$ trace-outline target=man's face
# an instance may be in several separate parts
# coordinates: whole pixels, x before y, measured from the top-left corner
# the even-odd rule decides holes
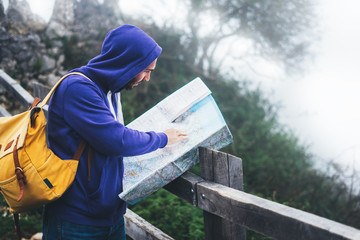
[[[139,85],[142,81],[147,81],[147,83],[150,79],[151,72],[155,69],[157,60],[156,58],[147,68],[133,78],[129,83],[124,86],[125,89],[129,90]]]

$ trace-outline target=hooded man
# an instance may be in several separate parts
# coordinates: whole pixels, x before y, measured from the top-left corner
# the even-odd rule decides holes
[[[157,60],[162,49],[153,39],[137,27],[129,25],[124,25],[109,32],[103,43],[101,54],[90,60],[87,65],[71,71],[83,73],[86,77],[79,75],[71,75],[64,79],[55,92],[50,101],[48,116],[48,136],[50,148],[62,159],[71,159],[81,141],[85,141],[87,146],[80,159],[75,179],[72,185],[59,200],[49,204],[45,207],[43,219],[43,235],[45,239],[125,239],[124,216],[126,209],[126,203],[119,198],[118,194],[123,191],[122,184],[124,168],[123,163],[123,157],[139,155],[151,152],[187,138],[186,133],[171,128],[162,133],[150,132],[141,132],[124,127],[122,115],[119,92],[123,89],[130,89],[145,81],[149,81],[151,72],[155,69]]]

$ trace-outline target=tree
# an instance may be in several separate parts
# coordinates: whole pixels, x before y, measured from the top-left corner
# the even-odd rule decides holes
[[[158,61],[157,68],[152,77],[152,84],[143,84],[135,90],[122,93],[124,116],[127,123],[144,112],[169,94],[199,75],[212,91],[217,102],[234,137],[234,144],[222,150],[243,158],[244,169],[245,191],[269,199],[360,228],[360,194],[348,188],[342,179],[343,173],[335,167],[329,166],[331,174],[326,174],[315,170],[312,163],[313,157],[291,132],[279,124],[277,117],[277,106],[268,101],[259,89],[252,90],[244,77],[240,81],[221,72],[221,65],[217,63],[216,49],[222,45],[221,41],[231,37],[247,38],[254,42],[253,54],[273,57],[278,55],[282,56],[281,61],[292,60],[288,64],[302,58],[306,51],[305,39],[296,39],[297,34],[306,30],[306,25],[310,23],[309,17],[311,6],[308,1],[300,1],[291,0],[287,2],[276,0],[272,1],[273,6],[269,6],[269,1],[236,1],[226,0],[214,1],[188,0],[183,3],[194,9],[194,12],[187,12],[188,18],[186,28],[178,29],[171,25],[161,27],[157,24],[146,24],[141,21],[127,21],[137,25],[152,35],[163,48],[163,53]],[[175,238],[202,239],[203,233],[200,210],[196,209],[163,190],[144,199],[134,206],[134,210],[156,226]],[[64,47],[69,49],[67,70],[84,64],[84,59],[72,57],[71,53],[83,53],[94,54],[95,46],[100,46],[100,42],[103,38],[103,30],[95,32],[100,36],[92,38],[93,44],[79,44],[85,41],[77,34],[64,40]],[[217,17],[218,21],[222,20],[224,24],[214,24],[213,31],[203,33],[201,29],[206,23],[205,18],[210,13]],[[26,221],[33,222],[39,229],[40,221],[40,212],[33,212]],[[0,233],[0,238],[7,238],[8,225],[5,224]],[[295,14],[304,11],[304,19]],[[7,217],[2,217],[3,222],[10,222]],[[299,47],[301,42],[305,44],[303,48]],[[295,54],[296,45],[300,51]],[[0,197],[0,205],[4,205],[3,201]],[[292,27],[298,21],[299,26]]]
[[[206,71],[211,74],[218,70],[215,66],[220,66],[225,59],[230,55],[235,58],[243,60],[250,55],[254,57],[264,57],[272,61],[276,61],[283,64],[286,70],[289,72],[302,69],[300,64],[306,55],[311,42],[315,37],[311,30],[314,26],[313,4],[311,0],[291,0],[287,1],[279,0],[272,1],[266,0],[212,0],[208,1],[200,0],[189,0],[184,2],[188,7],[187,17],[186,44],[190,50],[187,60],[190,64],[194,64],[202,71]],[[219,53],[220,46],[222,46],[220,52],[224,50],[224,40],[231,38],[232,44],[243,44],[239,40],[250,40],[250,46],[245,56],[240,52],[236,52],[238,46],[230,46],[230,52]]]
[[[328,218],[343,222],[356,227],[360,219],[356,214],[360,211],[357,205],[359,201],[358,193],[349,191],[344,183],[338,176],[343,174],[338,171],[328,175],[315,169],[313,165],[313,157],[306,147],[301,145],[296,136],[279,123],[277,117],[277,106],[267,100],[259,89],[253,90],[248,87],[247,81],[240,82],[224,76],[218,72],[210,77],[182,60],[184,52],[189,51],[187,47],[182,45],[181,34],[176,33],[171,29],[161,29],[155,26],[142,27],[147,31],[151,31],[156,40],[163,48],[164,55],[158,60],[157,68],[151,80],[152,84],[140,86],[134,91],[127,92],[123,94],[125,116],[138,116],[173,91],[195,77],[199,75],[210,89],[234,137],[234,144],[222,150],[243,158],[244,170],[245,191],[269,199]],[[149,206],[140,202],[135,210],[142,214]],[[152,196],[150,202],[161,201],[165,194],[161,194]],[[171,235],[173,234],[172,230],[164,225],[162,230]],[[149,221],[153,221],[154,226],[162,223],[150,217]],[[326,200],[322,197],[327,194]],[[128,123],[133,119],[127,119]],[[148,212],[146,216],[152,216]],[[175,207],[173,211],[177,211]]]

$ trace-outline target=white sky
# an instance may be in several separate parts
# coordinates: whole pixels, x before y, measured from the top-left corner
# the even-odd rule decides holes
[[[356,166],[360,170],[360,110],[358,106],[360,102],[360,75],[358,70],[360,65],[360,33],[359,29],[360,23],[360,2],[352,0],[318,0],[317,11],[322,40],[316,46],[316,59],[310,64],[304,77],[299,80],[269,77],[261,79],[261,86],[268,92],[272,92],[271,98],[274,102],[281,101],[284,107],[279,112],[280,122],[289,126],[302,143],[310,146],[310,151],[320,159],[327,161],[332,159],[344,165]],[[165,1],[147,3],[134,1],[120,1],[122,9],[126,13],[136,13],[139,9],[151,11],[161,8]],[[28,0],[33,11],[47,20],[50,18],[54,0]],[[172,7],[161,13],[166,15],[175,16],[180,10]],[[6,7],[8,0],[3,0]],[[174,1],[165,2],[171,5]],[[161,16],[157,13],[152,16]],[[157,3],[161,5],[153,5]]]
[[[360,75],[358,70],[360,65],[360,33],[359,29],[360,23],[360,2],[349,0],[338,1],[334,0],[321,0],[318,7],[319,23],[322,30],[322,39],[317,46],[317,56],[313,64],[309,67],[305,77],[299,80],[275,82],[274,86],[276,98],[281,99],[286,108],[280,112],[281,120],[290,125],[296,134],[305,142],[311,145],[312,152],[326,160],[332,159],[344,165],[355,166],[360,171],[360,111],[359,107],[360,99]]]
[[[314,154],[316,159],[326,162],[332,160],[345,166],[356,167],[360,170],[360,111],[357,106],[360,101],[360,75],[357,70],[360,65],[360,32],[358,28],[360,24],[360,3],[352,0],[344,0],[340,2],[335,0],[316,0],[316,13],[319,18],[319,25],[321,40],[314,46],[315,58],[313,62],[309,62],[307,70],[301,79],[289,79],[282,76],[277,78],[277,74],[281,75],[281,71],[265,64],[257,64],[262,66],[255,71],[266,77],[257,76],[258,82],[273,102],[281,101],[283,108],[279,111],[280,122],[288,126],[305,146],[309,146],[309,150]],[[130,4],[126,1],[121,1],[121,7],[128,13],[136,14],[141,8],[152,13],[163,6],[154,6],[154,2],[138,1]],[[165,18],[169,15],[175,16],[173,22],[180,15],[173,12],[179,9],[173,8],[174,1],[167,1],[167,10],[153,15]],[[240,45],[247,45],[243,41]]]

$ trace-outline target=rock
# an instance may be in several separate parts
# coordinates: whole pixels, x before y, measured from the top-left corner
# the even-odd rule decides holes
[[[0,59],[7,59],[5,58],[12,59],[13,57],[13,53],[7,48],[0,48]]]
[[[41,74],[42,73],[50,71],[55,68],[56,64],[56,61],[52,58],[48,57],[50,56],[44,55],[41,58],[42,64],[40,70]]]
[[[37,240],[41,240],[43,235],[43,233],[36,233],[36,234],[32,236],[29,240]],[[23,238],[20,240],[28,240],[28,239]]]
[[[48,77],[47,84],[47,86],[53,86],[57,83],[60,78],[61,77],[59,77],[52,73],[52,75],[51,73]]]
[[[59,79],[57,76],[66,74],[69,69],[64,69],[63,65],[65,62],[65,51],[70,47],[86,54],[87,53],[101,48],[101,43],[98,36],[104,37],[107,31],[121,24],[120,22],[121,12],[119,11],[118,0],[106,0],[101,3],[97,0],[55,0],[53,15],[50,20],[49,24],[32,12],[27,0],[9,0],[9,5],[5,11],[3,0],[0,0],[0,68],[12,75],[11,77],[21,79],[22,86],[28,86],[31,79],[37,79],[44,84],[48,85],[52,85]]]
[[[5,10],[2,0],[0,0],[0,23],[2,21],[5,16]]]
[[[42,233],[36,233],[36,234],[32,236],[30,240],[41,240],[43,235]]]
[[[64,44],[63,43],[63,42],[59,40],[55,40],[53,41],[54,47],[58,48],[62,48]]]
[[[47,49],[47,54],[51,56],[55,56],[59,55],[61,50],[58,48],[52,48],[48,50]]]
[[[11,39],[10,35],[9,35],[5,32],[6,33],[0,32],[0,42],[2,42],[7,41]]]
[[[41,44],[41,40],[39,36],[40,35],[35,34],[31,34],[27,36],[26,37],[24,40],[25,42],[29,42],[31,45],[35,46],[39,46]]]
[[[63,53],[62,56],[61,54],[57,60],[57,67],[60,68],[61,68],[64,61],[65,61],[65,57]]]
[[[20,42],[15,42],[14,40],[14,42],[8,45],[8,49],[14,54],[17,54],[24,51],[30,51],[29,47],[27,46],[25,45],[27,44],[23,44]]]
[[[12,58],[3,58],[0,64],[0,68],[4,70],[5,71],[10,71],[14,70],[17,64],[17,62]]]
[[[20,62],[29,61],[32,57],[33,53],[30,51],[22,51],[18,53],[15,57],[16,60]]]
[[[47,24],[43,19],[36,15],[34,15],[32,19],[30,19],[26,22],[26,26],[33,32],[40,32],[44,31],[47,27]]]
[[[55,21],[51,21],[48,26],[47,30],[46,31],[46,36],[50,39],[55,39],[61,37],[71,36],[72,34],[70,30],[69,30],[63,25],[62,24]]]
[[[38,16],[33,14],[29,5],[27,1],[23,0],[10,0],[6,15],[7,15],[7,20],[9,27],[9,31],[15,34],[26,35],[32,32],[44,31],[47,25],[43,19]]]
[[[32,236],[29,240],[42,240],[43,233],[36,233],[36,234]],[[21,240],[27,240],[29,239],[21,238]]]
[[[74,0],[56,0],[54,5],[53,14],[51,17],[48,27],[46,31],[47,36],[51,39],[62,37],[71,36],[72,34],[72,30],[75,25],[74,20]]]

